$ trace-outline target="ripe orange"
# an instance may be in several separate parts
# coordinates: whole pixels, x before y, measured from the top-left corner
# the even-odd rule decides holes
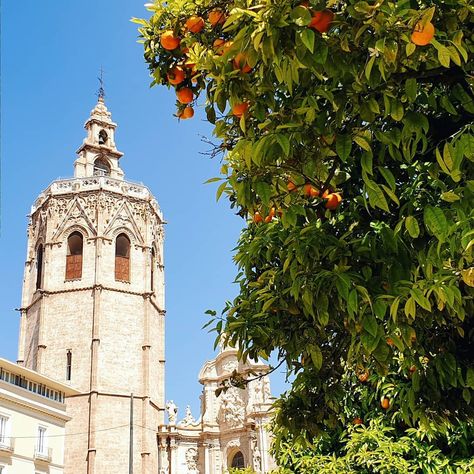
[[[180,38],[175,36],[172,30],[166,30],[160,37],[160,42],[163,48],[167,50],[172,50],[176,49],[179,45],[181,40],[180,39]]]
[[[289,192],[292,192],[297,190],[297,186],[294,182],[290,181],[289,181],[287,185],[287,188]]]
[[[226,41],[223,46],[223,54],[227,52],[233,45],[233,41]]]
[[[408,369],[410,374],[413,374],[417,369],[415,365],[411,365],[413,366],[409,366],[411,367]]]
[[[311,184],[308,183],[304,185],[304,194],[308,197],[318,197],[320,193],[318,189],[314,188]]]
[[[169,83],[173,85],[177,85],[184,81],[185,75],[184,70],[179,66],[175,66],[169,71],[167,75]]]
[[[268,215],[265,219],[265,223],[268,223],[272,221],[272,220],[275,215],[275,209],[276,208],[272,207]]]
[[[213,49],[215,50],[216,54],[222,55],[224,51],[224,49],[226,42],[225,40],[221,38],[217,38],[213,43]]]
[[[337,193],[330,193],[332,194],[328,194],[325,197],[327,200],[325,204],[326,209],[333,210],[337,209],[337,208],[340,204],[342,200],[341,194]]]
[[[427,22],[424,27],[420,21],[415,27],[411,35],[411,42],[419,46],[424,46],[430,43],[433,38],[435,33],[435,27],[431,22]]]
[[[368,371],[364,371],[358,375],[358,378],[361,383],[365,383],[368,379],[369,378],[369,374]]]
[[[234,59],[233,63],[234,65],[234,69],[239,69],[243,73],[247,73],[251,71],[252,69],[247,63],[247,56],[244,52],[239,52]]]
[[[308,26],[320,32],[320,33],[324,33],[328,31],[334,18],[334,13],[330,10],[325,10],[319,11],[314,12],[312,19]]]
[[[223,11],[219,9],[215,9],[215,10],[210,11],[208,15],[208,19],[212,27],[216,27],[215,26],[220,24],[224,24],[226,20],[226,16],[224,12]]]
[[[232,114],[237,117],[239,118],[243,116],[247,111],[249,107],[249,106],[248,102],[242,102],[244,103],[235,104],[232,108]]]
[[[183,104],[188,104],[192,102],[193,100],[193,93],[191,89],[186,87],[179,89],[176,94],[177,96],[178,101]]]
[[[390,407],[390,402],[389,398],[385,397],[381,400],[381,406],[384,410],[388,410]]]
[[[256,223],[260,223],[264,220],[263,219],[259,212],[257,210],[254,214],[253,218],[253,222]]]
[[[363,424],[363,422],[362,418],[358,417],[354,418],[354,419],[352,423],[355,425],[359,425]]]
[[[394,346],[394,342],[392,338],[388,337],[387,339],[386,337],[386,342],[389,346],[393,347]]]
[[[186,106],[178,115],[178,117],[183,120],[191,118],[194,116],[194,110],[192,106]]]
[[[193,33],[199,33],[204,27],[204,21],[202,17],[196,16],[192,16],[191,15],[185,23],[185,25],[187,30]]]

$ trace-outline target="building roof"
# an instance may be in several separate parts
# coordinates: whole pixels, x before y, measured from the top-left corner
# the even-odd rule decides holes
[[[5,370],[28,379],[29,380],[46,386],[51,389],[59,391],[64,393],[66,397],[80,394],[81,392],[67,385],[50,378],[37,372],[14,363],[3,358],[0,358],[0,367]]]

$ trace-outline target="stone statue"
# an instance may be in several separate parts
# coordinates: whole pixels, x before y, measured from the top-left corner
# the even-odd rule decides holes
[[[192,448],[187,449],[187,450],[185,454],[186,463],[188,471],[188,474],[198,474],[197,461],[198,463],[198,453],[197,449],[192,447]]]
[[[196,421],[192,414],[190,406],[188,405],[185,410],[185,415],[184,419],[178,424],[185,426],[191,425],[195,423],[196,423]]]
[[[166,408],[168,415],[168,419],[170,424],[175,424],[177,419],[178,407],[174,404],[173,399],[166,404]]]

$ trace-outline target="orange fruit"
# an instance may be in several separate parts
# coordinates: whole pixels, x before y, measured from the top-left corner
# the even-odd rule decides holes
[[[364,371],[358,375],[358,378],[360,382],[364,383],[368,380],[369,376],[369,375],[368,371]]]
[[[289,181],[287,185],[287,188],[289,192],[292,192],[297,190],[297,187],[295,183],[291,181]]]
[[[247,56],[244,52],[239,52],[235,57],[233,61],[234,67],[234,69],[239,69],[243,73],[247,73],[251,71],[252,69],[247,63]]]
[[[359,417],[355,417],[357,418],[354,418],[352,423],[355,425],[359,425],[363,424],[363,420]]]
[[[411,365],[413,366],[409,366],[411,367],[408,369],[410,374],[413,374],[417,369],[415,365]]]
[[[271,222],[273,218],[275,215],[275,209],[276,208],[272,207],[267,217],[265,218],[265,222],[267,223]]]
[[[394,346],[394,342],[392,338],[388,337],[387,339],[386,337],[386,342],[389,346],[393,347]]]
[[[168,79],[168,82],[173,85],[177,85],[184,81],[185,75],[184,70],[179,66],[175,66],[169,71],[167,75]]]
[[[318,197],[320,193],[319,190],[312,186],[312,185],[308,183],[304,185],[304,194],[308,197]]]
[[[215,10],[210,11],[208,15],[208,19],[212,27],[214,27],[220,24],[224,24],[226,20],[226,16],[224,12],[223,11],[219,9],[215,9]]]
[[[163,48],[167,50],[172,50],[176,49],[179,45],[181,40],[180,39],[180,38],[175,36],[173,31],[171,30],[166,30],[160,37],[160,42]]]
[[[178,101],[183,104],[188,104],[192,102],[193,100],[193,93],[191,89],[186,87],[179,89],[176,94],[177,96]]]
[[[224,51],[225,40],[221,38],[217,38],[213,43],[213,49],[215,50],[216,54],[222,55]]]
[[[248,102],[242,102],[244,103],[235,104],[232,108],[232,114],[237,117],[239,118],[243,116],[247,111],[249,107],[249,106]]]
[[[381,406],[384,410],[388,410],[390,407],[390,402],[389,398],[385,397],[381,400]]]
[[[193,33],[199,33],[204,27],[204,21],[202,17],[196,16],[192,16],[191,15],[185,23],[185,25],[187,30]]]
[[[223,46],[223,54],[227,52],[233,45],[233,41],[226,41]]]
[[[320,33],[324,33],[328,31],[334,18],[334,13],[330,10],[325,10],[319,11],[314,12],[312,19],[308,26],[320,32]]]
[[[420,21],[415,27],[411,35],[411,42],[419,46],[424,46],[430,43],[433,38],[435,33],[435,27],[431,22],[427,22],[424,27]]]
[[[259,212],[257,210],[254,214],[253,218],[253,222],[255,223],[259,223],[263,221],[263,219]]]
[[[328,196],[324,196],[327,200],[325,204],[326,209],[333,210],[337,209],[337,208],[340,204],[342,200],[341,194],[337,193],[330,193],[326,195]]]
[[[178,115],[178,117],[183,120],[191,118],[194,116],[194,110],[192,106],[186,106]]]

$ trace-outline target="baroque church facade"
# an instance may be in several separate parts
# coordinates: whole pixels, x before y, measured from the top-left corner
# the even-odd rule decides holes
[[[71,419],[65,427],[65,474],[149,473],[170,474],[216,474],[225,472],[228,468],[250,466],[258,473],[268,472],[274,467],[269,451],[270,435],[267,429],[271,399],[267,365],[249,362],[245,364],[238,361],[236,349],[223,347],[214,360],[206,362],[198,378],[204,387],[201,399],[201,414],[196,420],[187,407],[184,418],[178,422],[178,411],[174,403],[165,401],[165,322],[163,246],[164,242],[164,219],[156,200],[146,186],[126,181],[119,164],[122,154],[115,145],[115,125],[102,95],[85,124],[87,135],[77,152],[73,178],[56,180],[39,195],[31,210],[22,297],[18,358],[18,364],[70,386],[80,393],[67,398],[67,411]],[[216,389],[235,370],[248,374],[252,381],[243,389],[233,387],[216,397]]]

